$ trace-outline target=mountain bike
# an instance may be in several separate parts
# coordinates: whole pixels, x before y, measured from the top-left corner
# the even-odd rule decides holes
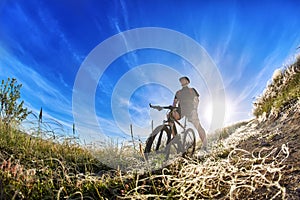
[[[195,134],[193,128],[187,128],[187,121],[185,116],[183,126],[178,120],[173,117],[173,112],[177,111],[179,107],[169,106],[154,106],[149,104],[150,108],[152,108],[160,111],[160,110],[164,109],[168,110],[167,115],[167,120],[164,120],[162,125],[157,126],[153,131],[146,141],[146,146],[144,152],[145,157],[147,161],[151,156],[159,155],[159,154],[165,157],[165,160],[169,159],[170,154],[180,154],[184,157],[191,156],[194,154],[196,142]],[[178,135],[176,124],[180,126],[183,130]]]

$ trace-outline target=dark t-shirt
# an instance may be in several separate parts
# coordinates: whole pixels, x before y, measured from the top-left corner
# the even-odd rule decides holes
[[[175,99],[177,99],[179,101],[179,105],[181,114],[181,116],[186,116],[190,114],[193,111],[194,107],[194,99],[195,97],[199,97],[199,93],[195,90],[197,89],[187,87],[183,87],[182,89],[176,92]]]

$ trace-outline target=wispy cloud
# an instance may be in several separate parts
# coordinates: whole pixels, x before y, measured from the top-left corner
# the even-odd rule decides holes
[[[22,93],[23,98],[31,110],[35,112],[39,112],[40,107],[43,107],[44,113],[47,117],[55,119],[69,128],[73,121],[71,104],[72,86],[69,81],[70,77],[65,76],[66,74],[59,70],[64,69],[76,70],[69,64],[73,61],[78,63],[82,62],[83,58],[73,47],[60,26],[58,22],[42,3],[36,6],[36,14],[29,13],[25,5],[21,5],[18,1],[10,4],[6,9],[7,16],[14,16],[14,23],[19,24],[22,31],[22,37],[15,38],[15,33],[10,35],[9,33],[14,31],[9,27],[5,30],[7,34],[5,40],[0,40],[1,44],[0,51],[0,69],[1,73],[0,76],[3,80],[7,77],[13,77],[17,78],[18,82],[23,84]],[[47,59],[45,55],[51,55]],[[37,59],[42,56],[43,59]]]
[[[57,20],[53,17],[52,17],[50,13],[46,8],[45,6],[40,6],[38,10],[37,10],[39,18],[38,18],[42,23],[44,28],[47,30],[43,29],[37,27],[41,27],[36,24],[38,22],[31,20],[31,23],[37,28],[37,32],[39,36],[39,38],[48,38],[45,36],[50,34],[48,33],[50,33],[58,37],[64,47],[64,51],[68,51],[76,61],[80,63],[84,60],[84,56],[80,54],[74,49],[59,25]],[[44,42],[40,42],[41,45]]]
[[[50,2],[26,3],[10,1],[9,6],[5,7],[1,25],[0,52],[0,78],[15,77],[24,85],[22,92],[28,106],[35,112],[39,112],[40,107],[44,107],[45,115],[55,118],[67,126],[73,121],[72,102],[72,87],[77,68],[84,59],[80,52],[88,52],[106,37],[128,30],[133,27],[140,27],[150,25],[172,28],[185,34],[200,42],[214,60],[223,76],[228,107],[236,107],[229,110],[231,114],[229,121],[247,116],[252,97],[262,90],[272,74],[274,68],[279,67],[296,46],[300,44],[299,34],[295,31],[299,25],[298,14],[287,15],[289,22],[272,11],[265,16],[265,11],[258,11],[262,18],[252,18],[252,7],[245,8],[236,2],[220,9],[218,13],[212,12],[219,8],[207,6],[200,12],[189,5],[187,10],[175,3],[172,7],[162,4],[155,6],[148,4],[138,4],[142,8],[137,8],[128,1],[118,0],[90,5],[88,2],[79,15],[72,15],[72,8],[68,7],[68,16],[64,12],[63,5]],[[223,84],[208,86],[208,82],[213,83],[216,74],[210,73],[211,66],[204,69],[208,63],[201,62],[202,74],[198,74],[188,63],[168,55],[155,52],[138,50],[121,56],[116,61],[119,67],[109,72],[105,71],[101,78],[95,93],[97,118],[99,124],[88,120],[83,129],[82,136],[89,140],[99,138],[101,134],[119,137],[127,137],[129,133],[129,124],[133,124],[138,136],[144,136],[149,134],[150,120],[154,120],[155,125],[160,124],[165,117],[165,113],[149,109],[148,103],[168,105],[172,103],[175,91],[180,88],[178,81],[180,75],[188,75],[192,81],[192,86],[198,90],[201,96],[199,114],[202,118],[213,100],[212,95],[221,88]],[[125,34],[119,43],[107,48],[106,57],[118,50],[131,50],[131,45]],[[162,70],[149,65],[147,70],[137,67],[138,64],[148,63],[152,58],[156,62],[162,62],[171,66],[174,71]],[[83,80],[96,85],[100,78],[95,71],[100,69],[95,66],[95,70],[85,72],[88,78]],[[83,113],[89,103],[83,94],[79,100],[83,103],[77,114]],[[110,110],[112,106],[117,106],[120,117],[117,122]],[[134,68],[138,68],[124,82],[120,82],[124,76]],[[87,30],[96,30],[94,34],[90,33],[87,36],[81,28],[94,27]],[[274,14],[280,19],[274,26],[270,17]],[[116,87],[120,87],[116,95],[112,96]],[[180,45],[179,41],[174,41],[174,45]],[[193,54],[193,59],[200,56]],[[186,50],[192,51],[187,45]],[[100,125],[102,130],[95,128]],[[125,93],[129,88],[131,93]],[[179,12],[183,15],[173,14]],[[142,16],[143,20],[137,19]],[[84,40],[80,37],[89,38]],[[153,8],[158,9],[153,12]]]
[[[59,120],[65,121],[72,118],[72,114],[70,101],[66,94],[71,91],[61,90],[52,82],[48,80],[37,72],[31,68],[20,62],[16,57],[12,55],[4,49],[0,47],[0,69],[5,72],[0,75],[1,79],[7,79],[7,77],[13,77],[17,79],[19,83],[23,85],[21,92],[23,98],[29,107],[29,109],[39,113],[40,107],[44,107],[47,114],[47,110],[52,113],[47,117],[51,118],[55,118]],[[60,118],[63,116],[63,119]]]

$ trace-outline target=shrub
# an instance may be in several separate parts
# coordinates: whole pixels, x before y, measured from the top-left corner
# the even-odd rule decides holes
[[[22,84],[17,84],[17,80],[14,78],[11,79],[9,77],[6,82],[3,79],[0,86],[0,99],[1,103],[0,108],[0,119],[4,124],[19,123],[23,121],[31,112],[28,111],[27,108],[24,108],[24,101],[19,102],[20,97],[20,90],[22,86]]]

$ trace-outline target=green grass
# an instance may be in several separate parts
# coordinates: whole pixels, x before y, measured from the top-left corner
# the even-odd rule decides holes
[[[4,126],[0,123],[0,192],[0,199],[62,199],[66,197],[78,198],[79,197],[90,197],[94,199],[100,199],[111,196],[115,196],[113,188],[122,188],[121,180],[116,180],[112,177],[98,176],[95,174],[102,170],[109,170],[109,168],[101,164],[88,150],[83,148],[78,145],[67,142],[60,144],[49,140],[45,140],[30,136],[14,128]]]
[[[215,141],[222,140],[227,138],[239,128],[250,122],[248,121],[243,121],[236,123],[223,128],[219,129],[208,135],[208,141]]]
[[[287,73],[286,74],[287,69],[293,67],[297,67],[299,71],[300,69],[300,58],[298,58],[295,63],[287,67],[288,68],[283,71],[283,76],[281,76],[277,79],[272,81],[274,82],[267,86],[267,90],[268,92],[267,94],[263,94],[262,96],[258,98],[257,105],[255,106],[253,114],[257,117],[262,115],[264,113],[269,114],[272,110],[276,113],[279,113],[287,104],[288,106],[290,102],[300,99],[300,72],[295,73],[291,75]],[[283,84],[282,84],[284,79],[288,80]],[[271,93],[275,94],[275,96],[269,95]]]
[[[253,157],[251,153],[243,150],[235,149],[225,150],[222,146],[212,148],[212,153],[200,159],[188,159],[178,158],[165,168],[140,174],[133,171],[122,172],[118,170],[112,170],[102,164],[96,157],[100,155],[102,159],[112,154],[109,149],[119,152],[118,156],[127,163],[132,151],[125,146],[115,150],[114,144],[98,152],[93,152],[78,145],[70,142],[56,143],[52,141],[30,136],[14,128],[6,127],[0,124],[0,199],[114,199],[118,198],[127,199],[174,199],[206,198],[210,199],[227,197],[233,199],[252,196],[257,189],[272,188],[265,197],[285,197],[285,190],[279,183],[277,173],[280,173],[279,161],[287,157],[286,149],[282,150],[282,156],[275,159],[272,153],[266,154],[270,157]],[[245,123],[241,123],[227,128],[226,134],[228,134]],[[265,170],[271,170],[272,173],[265,174]],[[100,171],[105,171],[102,175],[96,174]],[[270,164],[265,164],[266,159]],[[274,150],[267,150],[274,153]],[[137,155],[133,155],[131,160]]]

